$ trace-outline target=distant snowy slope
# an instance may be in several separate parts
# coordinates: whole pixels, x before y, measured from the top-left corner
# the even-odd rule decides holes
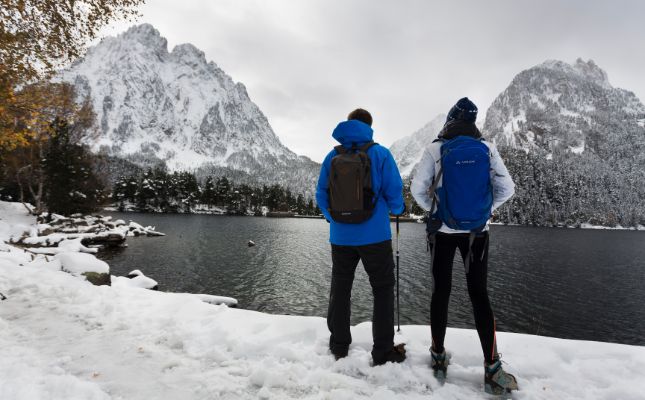
[[[402,176],[410,176],[421,158],[425,149],[437,136],[446,121],[446,114],[440,114],[423,127],[411,135],[407,136],[396,141],[390,146],[390,150],[396,161]]]
[[[606,143],[615,142],[617,136],[623,141],[632,139],[624,137],[627,132],[639,136],[641,144],[645,138],[645,129],[640,122],[645,118],[645,107],[633,93],[622,89],[615,88],[610,84],[606,73],[591,60],[586,62],[579,59],[573,64],[551,60],[519,73],[504,92],[497,97],[487,111],[484,130],[496,143],[526,150],[540,148],[547,151],[563,150],[579,153],[588,150],[600,154],[607,151]]]
[[[214,63],[206,60],[204,53],[191,44],[180,44],[169,53],[166,41],[152,25],[144,24],[132,28],[116,37],[108,37],[87,51],[86,56],[61,73],[60,78],[74,83],[81,95],[91,95],[97,116],[98,137],[92,139],[92,148],[145,165],[155,160],[163,160],[171,170],[194,169],[205,166],[235,170],[258,176],[260,181],[270,181],[279,177],[281,172],[289,171],[303,185],[308,185],[315,176],[316,164],[305,157],[299,157],[280,142],[263,113],[250,99],[243,84],[237,83]]]

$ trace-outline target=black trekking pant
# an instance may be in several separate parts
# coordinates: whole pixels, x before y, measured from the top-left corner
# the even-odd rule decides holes
[[[393,348],[394,326],[394,295],[393,290],[395,282],[394,271],[394,263],[391,239],[380,243],[358,246],[352,246],[332,245],[332,276],[327,324],[331,334],[330,339],[330,349],[335,353],[346,351],[352,341],[350,330],[351,294],[355,271],[360,259],[368,275],[373,294],[373,306],[372,327],[373,343],[372,356],[378,357],[388,352]]]
[[[433,257],[432,273],[433,279],[433,290],[431,302],[431,331],[434,350],[440,352],[444,350],[444,341],[447,324],[449,299],[451,290],[453,260],[457,247],[464,261],[469,251],[469,234],[449,234],[438,232],[433,247]],[[472,246],[472,256],[468,272],[466,276],[468,292],[473,309],[476,327],[479,337],[485,361],[491,363],[497,354],[495,332],[495,322],[487,291],[488,238],[489,232],[477,234]]]

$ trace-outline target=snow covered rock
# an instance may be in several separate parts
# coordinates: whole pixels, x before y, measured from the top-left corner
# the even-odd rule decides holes
[[[76,276],[83,276],[89,281],[95,285],[110,285],[110,277],[108,264],[90,254],[75,252],[61,252],[54,257],[59,261],[60,261],[62,270]]]
[[[222,296],[218,296],[206,294],[195,294],[194,296],[198,298],[202,301],[211,304],[217,305],[222,304],[226,305],[230,307],[237,307],[238,303],[237,299],[229,297]]]
[[[158,282],[153,279],[146,276],[139,270],[137,269],[130,272],[124,277],[118,277],[112,276],[112,285],[121,286],[133,287],[146,289],[153,290],[158,290]]]
[[[121,287],[129,287],[146,289],[153,290],[158,290],[158,282],[144,275],[140,275],[132,278],[127,277],[123,277],[111,276],[112,286]]]
[[[141,225],[133,221],[129,221],[131,222],[127,225],[127,231],[125,231],[128,236],[165,236],[165,234],[160,232],[156,231],[155,227],[151,226],[144,227]]]

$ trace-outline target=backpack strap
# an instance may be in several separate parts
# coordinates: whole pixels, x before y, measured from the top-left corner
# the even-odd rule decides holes
[[[473,231],[472,230],[469,234],[468,239],[468,250],[467,254],[464,259],[465,273],[468,274],[469,272],[470,264],[473,257],[472,245],[473,245],[477,232]]]
[[[343,154],[347,153],[347,149],[342,145],[337,145],[339,146],[335,146],[334,148],[337,152],[339,154]]]
[[[433,182],[431,186],[428,190],[429,196],[433,197],[432,198],[432,207],[430,211],[431,211],[431,213],[435,206],[437,201],[436,190],[441,179],[443,174],[443,169],[441,166],[436,177],[433,178]]]
[[[373,141],[370,141],[366,143],[358,149],[359,151],[367,153],[366,152],[370,149],[368,148],[373,147],[371,146],[378,144]]]
[[[465,272],[467,274],[469,273],[470,265],[473,260],[474,262],[474,255],[472,247],[475,239],[478,234],[484,232],[486,225],[481,227],[470,231],[468,239],[469,244],[468,245],[468,252],[464,260]],[[480,261],[483,261],[484,257],[486,253],[490,233],[486,231],[485,236],[485,240],[483,249],[480,257]]]
[[[367,152],[371,146],[379,144],[372,141],[368,141],[370,142],[366,142],[363,146],[357,147],[355,143],[353,143],[351,148],[348,150],[345,146],[341,145],[338,145],[333,148],[340,154],[344,154],[349,152],[349,150],[353,151]]]

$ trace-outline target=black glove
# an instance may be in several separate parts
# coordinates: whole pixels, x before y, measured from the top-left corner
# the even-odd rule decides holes
[[[404,215],[406,213],[407,209],[405,202],[403,204],[403,209],[399,214],[395,214],[395,215],[400,216]]]

